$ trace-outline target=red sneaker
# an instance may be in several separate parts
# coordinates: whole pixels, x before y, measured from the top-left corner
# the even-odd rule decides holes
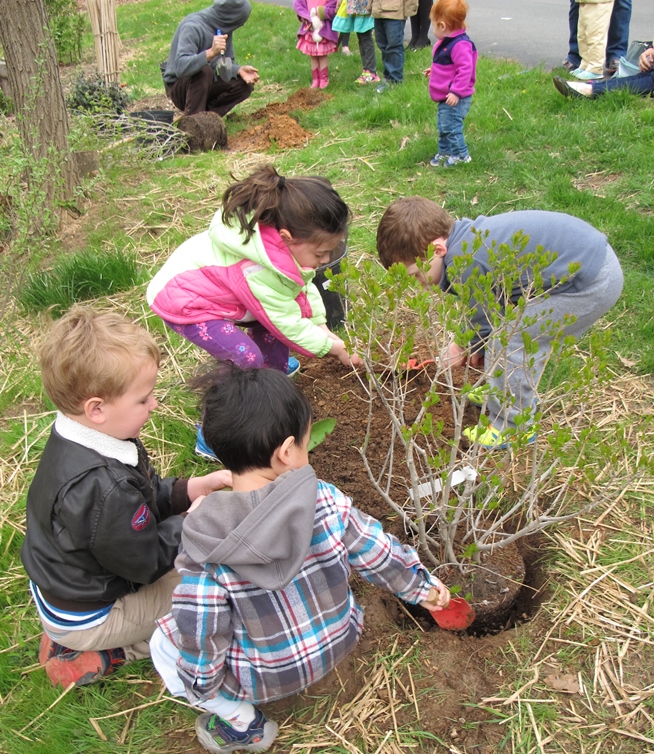
[[[55,642],[45,633],[44,633],[41,640],[38,658],[41,666],[43,666],[51,659],[56,656],[60,656],[66,654],[74,653],[74,650],[69,649]]]
[[[88,685],[110,674],[117,668],[125,664],[125,653],[121,647],[108,650],[83,652],[70,650],[60,654],[52,656],[45,664],[45,671],[52,684],[66,687],[73,683],[78,686]]]

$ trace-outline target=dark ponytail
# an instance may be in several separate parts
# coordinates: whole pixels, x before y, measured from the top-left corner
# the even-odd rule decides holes
[[[229,186],[223,196],[222,220],[227,225],[240,227],[246,241],[250,240],[258,223],[274,227],[278,230],[286,228],[294,239],[306,241],[318,234],[345,234],[349,217],[349,209],[327,179],[319,176],[283,178],[271,164],[257,170],[248,177]]]

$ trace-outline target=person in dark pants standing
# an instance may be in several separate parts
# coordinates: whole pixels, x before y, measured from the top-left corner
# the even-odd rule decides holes
[[[389,86],[399,84],[403,82],[405,55],[404,42],[404,29],[407,18],[416,14],[418,6],[418,0],[372,0],[372,16],[374,20],[374,30],[376,42],[381,52],[383,67],[383,80],[375,91],[383,93]]]
[[[632,0],[614,0],[609,27],[605,59],[604,76],[611,76],[615,74],[618,68],[620,57],[626,54],[628,46],[629,30],[632,8]],[[578,68],[581,62],[577,39],[577,31],[579,12],[579,3],[575,0],[570,0],[569,21],[570,36],[569,41],[569,52],[562,65],[570,71]]]
[[[419,0],[417,13],[410,17],[411,29],[411,37],[409,42],[407,48],[413,51],[430,46],[431,42],[428,35],[431,26],[430,13],[433,2],[433,0]]]
[[[211,110],[222,117],[235,106],[249,97],[259,77],[258,70],[249,65],[241,66],[235,63],[232,32],[245,24],[251,12],[250,0],[216,0],[211,7],[186,16],[179,25],[174,35],[163,75],[167,94],[177,108],[187,116]]]

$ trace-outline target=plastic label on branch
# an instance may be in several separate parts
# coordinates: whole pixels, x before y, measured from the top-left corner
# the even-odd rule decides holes
[[[477,472],[472,466],[464,466],[459,470],[455,470],[452,475],[451,480],[452,486],[459,485],[467,481],[474,481],[477,477]],[[442,483],[440,479],[436,479],[432,482],[426,482],[419,485],[417,489],[419,498],[431,497],[433,489],[437,493],[442,492]],[[410,494],[413,500],[413,494],[410,490]]]

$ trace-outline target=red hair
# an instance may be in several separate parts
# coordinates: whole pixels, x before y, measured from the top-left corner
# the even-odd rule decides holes
[[[438,0],[432,7],[430,13],[430,18],[433,24],[440,22],[444,23],[448,29],[453,30],[466,29],[465,22],[468,10],[468,6],[466,0]]]

